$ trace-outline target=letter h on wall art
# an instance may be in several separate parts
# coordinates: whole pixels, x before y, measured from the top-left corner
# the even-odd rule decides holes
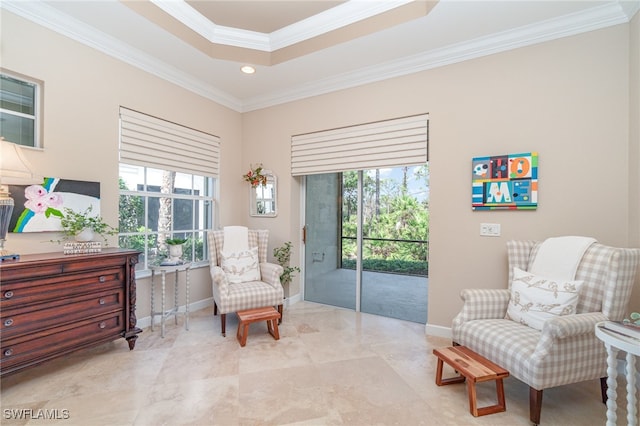
[[[532,210],[537,208],[538,196],[538,152],[524,153],[472,158],[472,210],[496,210],[500,209],[519,210]]]

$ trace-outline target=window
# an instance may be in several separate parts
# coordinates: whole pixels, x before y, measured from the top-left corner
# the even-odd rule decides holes
[[[183,260],[205,264],[208,260],[208,252],[206,244],[206,231],[213,228],[214,220],[214,191],[219,168],[220,141],[219,137],[136,111],[120,107],[120,166],[119,247],[138,249],[142,252],[136,269],[148,269],[149,263],[161,261],[167,254],[166,239],[187,238],[183,252]]]
[[[147,269],[149,263],[159,260],[166,255],[167,249],[165,241],[170,238],[189,238],[184,247],[183,259],[195,263],[207,261],[206,234],[207,229],[211,229],[213,221],[213,198],[214,178],[120,163],[119,247],[138,250],[142,252],[136,269]]]
[[[41,88],[43,83],[20,76],[8,73],[3,70],[0,76],[0,135],[9,141],[22,145],[32,147],[40,147]]]

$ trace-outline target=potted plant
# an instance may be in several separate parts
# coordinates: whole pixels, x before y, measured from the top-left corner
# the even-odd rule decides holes
[[[292,279],[295,275],[292,273],[301,271],[299,267],[295,266],[290,266],[290,260],[292,244],[289,240],[284,245],[280,247],[274,248],[273,253],[275,258],[279,265],[283,267],[283,272],[280,276],[280,280],[283,286],[290,283]]]
[[[107,242],[107,236],[116,235],[119,231],[108,224],[98,215],[92,215],[92,206],[89,206],[85,211],[75,211],[69,208],[64,208],[60,221],[65,240],[72,239],[83,242],[92,241],[95,235],[98,234]]]
[[[638,312],[631,312],[630,316],[629,318],[625,318],[623,321],[624,324],[631,325],[640,329],[640,313]]]
[[[166,245],[167,244],[169,252],[169,262],[179,262],[183,254],[183,245],[187,242],[188,238],[171,238],[165,240]]]

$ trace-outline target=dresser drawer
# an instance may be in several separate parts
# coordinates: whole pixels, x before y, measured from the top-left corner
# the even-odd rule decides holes
[[[115,311],[122,310],[125,295],[123,287],[90,294],[55,300],[45,303],[34,305],[30,308],[23,308],[9,309],[0,311],[0,322],[1,338],[3,342],[17,335],[53,327],[67,323],[77,321]]]
[[[19,338],[9,339],[3,342],[0,355],[0,368],[3,372],[7,372],[44,361],[98,342],[111,340],[122,336],[125,329],[123,311],[100,316],[55,328],[32,333],[29,340],[23,340]]]
[[[138,261],[139,251],[106,247],[102,252],[67,255],[62,252],[26,254],[15,260],[0,262],[0,376],[17,373],[24,369],[78,350],[121,338],[126,339],[130,350],[134,348],[138,333],[143,331],[136,326],[135,304],[136,296],[135,265]]]
[[[2,271],[3,281],[26,281],[58,275],[73,274],[111,268],[121,268],[126,266],[127,260],[121,256],[93,254],[81,256],[71,255],[63,255],[60,252],[59,257],[52,257],[49,255],[32,256],[28,255],[23,256],[20,261],[7,264],[0,264]],[[25,263],[22,259],[28,260]]]
[[[44,302],[60,298],[67,298],[75,295],[89,293],[114,288],[124,287],[124,269],[115,267],[74,274],[69,274],[38,279],[30,281],[7,281],[3,275],[0,298],[0,310],[4,311],[16,307],[23,307],[31,304]]]

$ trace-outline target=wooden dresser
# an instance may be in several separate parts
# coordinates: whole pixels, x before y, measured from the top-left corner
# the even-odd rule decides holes
[[[22,255],[19,260],[0,262],[0,346],[1,350],[0,375],[6,375],[80,349],[121,338],[127,339],[130,349],[134,348],[137,336],[142,330],[136,327],[135,303],[136,299],[135,266],[138,261],[138,251],[120,249],[105,249],[100,253],[72,255],[57,253]]]

